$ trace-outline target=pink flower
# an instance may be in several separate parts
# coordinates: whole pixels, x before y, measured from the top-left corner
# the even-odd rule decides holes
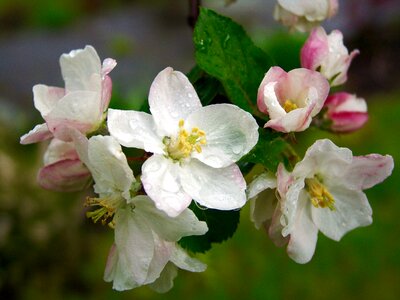
[[[105,117],[105,111],[107,110],[111,95],[112,82],[110,78],[107,74],[115,67],[116,63],[114,59],[105,59],[102,65],[98,55],[92,46],[86,46],[85,49],[74,50],[67,54],[63,54],[60,58],[60,64],[62,73],[65,83],[65,88],[53,87],[40,84],[33,87],[34,101],[35,106],[41,114],[45,122],[36,126],[28,133],[21,137],[20,143],[25,144],[34,143],[54,137],[67,142],[71,140],[70,133],[71,128],[76,129],[84,134],[95,131],[101,124]]]
[[[316,26],[325,19],[330,18],[336,14],[338,10],[338,0],[295,0],[297,1],[289,0],[278,0],[278,3],[275,8],[274,14],[274,18],[279,21],[284,25],[302,32],[307,31]]]
[[[354,95],[344,92],[340,92],[329,96],[326,101],[324,105],[327,109],[327,111],[324,116],[325,119],[331,121],[330,130],[337,132],[352,132],[357,130],[363,126],[367,122],[368,118],[367,107],[366,101],[362,98],[358,98]]]
[[[331,86],[335,86],[343,84],[347,79],[347,72],[353,58],[360,53],[358,50],[354,50],[349,54],[347,49],[343,43],[343,34],[338,30],[334,30],[328,36],[322,27],[318,27],[313,30],[301,51],[301,63],[302,67],[313,70],[317,70],[323,74],[330,82]]]
[[[306,69],[295,69],[287,73],[279,67],[272,67],[266,74],[258,90],[258,96],[257,103],[260,111],[269,115],[270,119],[263,127],[269,127],[275,130],[283,132],[302,131],[308,128],[313,116],[317,115],[322,108],[329,91],[329,83],[320,73]]]
[[[43,188],[56,191],[64,191],[68,192],[81,190],[85,188],[91,178],[91,175],[89,171],[81,161],[75,149],[74,143],[70,142],[66,142],[56,139],[52,139],[48,147],[44,156],[44,167],[40,169],[37,178],[38,182]]]

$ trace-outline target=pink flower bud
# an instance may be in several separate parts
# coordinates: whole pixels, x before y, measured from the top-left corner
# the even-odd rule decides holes
[[[344,83],[347,79],[347,72],[352,60],[359,52],[358,50],[354,50],[349,54],[347,49],[343,43],[343,34],[338,30],[334,30],[328,36],[322,27],[318,27],[313,30],[303,47],[301,51],[301,63],[302,67],[313,70],[317,70],[323,74],[330,82],[331,86],[336,86]]]
[[[367,106],[366,101],[362,98],[358,98],[354,95],[347,93],[343,92],[339,92],[329,96],[325,102],[324,106],[327,110],[324,116],[324,118],[332,122],[330,125],[330,130],[337,132],[346,133],[356,131],[364,125],[368,119]]]

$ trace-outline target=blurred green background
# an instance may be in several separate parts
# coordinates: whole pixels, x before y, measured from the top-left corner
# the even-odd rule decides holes
[[[42,190],[36,183],[36,174],[42,163],[45,144],[24,146],[19,145],[19,137],[41,120],[32,105],[31,88],[36,83],[62,85],[57,59],[61,53],[90,44],[99,50],[100,56],[117,58],[119,65],[111,75],[114,82],[112,107],[138,107],[145,100],[151,80],[158,71],[169,65],[186,72],[194,65],[190,29],[186,23],[188,1],[139,1],[117,0],[101,1],[1,0],[0,6],[0,299],[284,299],[400,299],[400,203],[399,194],[400,172],[396,166],[400,158],[400,80],[399,39],[400,35],[399,8],[396,1],[364,1],[361,9],[358,0],[340,1],[341,9],[338,17],[326,24],[328,28],[340,28],[343,32],[349,49],[359,48],[361,52],[350,69],[349,81],[343,89],[366,99],[369,105],[370,119],[366,127],[354,134],[337,136],[314,129],[298,135],[296,148],[301,154],[316,138],[329,137],[338,145],[351,148],[356,156],[370,153],[391,154],[395,160],[394,174],[383,183],[366,192],[374,212],[374,223],[366,228],[360,228],[346,235],[339,244],[320,235],[315,256],[308,265],[299,265],[289,260],[284,249],[276,248],[263,231],[257,231],[249,220],[248,205],[242,210],[239,228],[232,239],[197,257],[209,265],[207,271],[198,275],[181,270],[170,293],[160,295],[145,287],[125,292],[114,292],[110,284],[103,282],[102,277],[109,248],[113,240],[113,232],[108,228],[91,222],[84,216],[83,203],[87,192],[66,194]],[[272,20],[271,14],[274,1],[242,0],[226,8],[222,1],[214,0],[203,3],[238,20],[262,48],[270,53],[280,65],[287,69],[298,66],[298,51],[305,36],[290,36]]]

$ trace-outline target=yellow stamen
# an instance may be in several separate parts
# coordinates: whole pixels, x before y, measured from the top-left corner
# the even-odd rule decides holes
[[[85,206],[98,206],[101,207],[93,211],[88,211],[86,214],[87,217],[92,219],[95,224],[100,219],[103,225],[108,224],[112,228],[113,216],[117,208],[121,202],[121,198],[119,197],[94,198],[87,197],[86,199]]]
[[[313,178],[309,178],[305,180],[306,186],[306,188],[310,196],[312,205],[317,208],[323,208],[327,207],[334,212],[335,208],[335,201],[332,195],[321,182],[318,178],[317,176]]]
[[[189,133],[185,128],[184,130],[184,120],[180,119],[178,124],[179,128],[178,136],[174,138],[166,137],[163,141],[167,148],[168,155],[174,160],[178,161],[185,158],[189,157],[194,150],[199,153],[203,152],[201,147],[207,143],[205,136],[206,136],[205,132],[197,127],[193,127]]]
[[[287,112],[289,112],[293,110],[298,108],[297,104],[296,104],[290,100],[286,100],[283,106],[283,109]]]

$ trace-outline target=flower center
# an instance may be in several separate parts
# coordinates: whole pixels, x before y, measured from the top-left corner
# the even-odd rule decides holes
[[[181,119],[179,122],[179,131],[177,137],[173,138],[165,137],[163,141],[166,146],[169,157],[173,159],[178,161],[185,158],[189,157],[193,151],[200,153],[202,152],[202,146],[206,144],[206,136],[205,132],[197,127],[193,127],[189,133],[185,128],[184,130],[184,120]]]
[[[311,179],[309,178],[305,180],[306,186],[306,188],[311,198],[311,202],[314,207],[319,208],[323,208],[327,207],[334,212],[335,208],[335,201],[332,195],[321,182],[321,180],[319,180],[317,176]]]
[[[283,108],[287,113],[293,110],[298,108],[297,104],[296,104],[290,100],[286,100],[283,106]]]
[[[86,214],[87,217],[92,219],[95,224],[100,219],[103,225],[108,224],[112,228],[114,228],[113,216],[116,210],[122,202],[122,198],[118,196],[109,196],[111,197],[98,198],[94,198],[86,197],[85,207],[93,206],[97,206],[101,207],[93,211],[88,211]]]

